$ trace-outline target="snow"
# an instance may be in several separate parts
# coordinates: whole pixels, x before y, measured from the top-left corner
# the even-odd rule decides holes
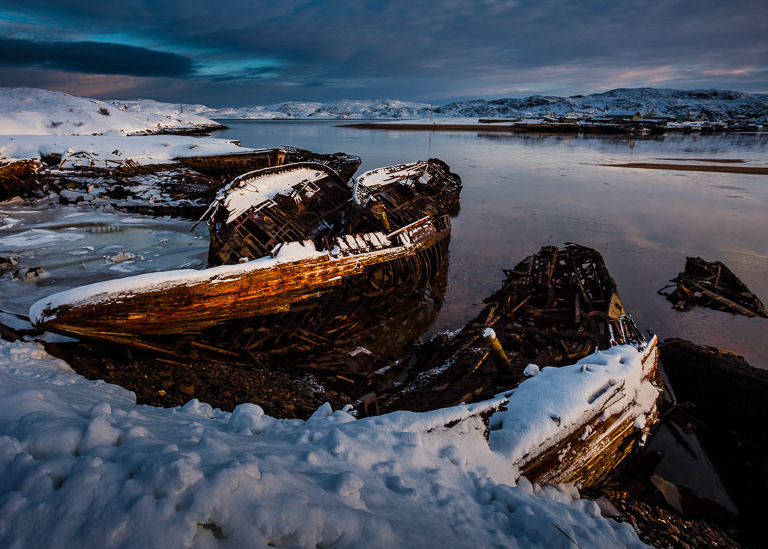
[[[137,405],[133,393],[101,381],[90,381],[74,373],[66,363],[50,356],[35,342],[0,342],[0,547],[164,547],[339,547],[571,547],[643,547],[631,527],[602,517],[595,502],[579,499],[577,491],[566,486],[534,486],[516,474],[504,455],[487,446],[478,422],[464,421],[450,429],[442,427],[447,419],[469,418],[494,402],[418,414],[402,412],[358,420],[325,404],[308,421],[270,418],[255,404],[242,404],[229,414],[194,399],[182,407],[164,409]]]
[[[272,200],[278,193],[290,194],[291,189],[302,183],[308,184],[325,178],[328,174],[323,171],[307,167],[302,167],[271,174],[265,177],[260,176],[258,172],[254,174],[246,174],[235,180],[220,193],[221,200],[228,213],[228,224],[250,209],[259,205],[268,200]]]
[[[524,462],[527,453],[546,444],[557,443],[570,433],[572,426],[580,428],[618,392],[625,396],[604,409],[607,415],[623,412],[627,417],[636,416],[640,410],[651,410],[660,393],[651,383],[643,379],[643,355],[632,346],[622,345],[592,354],[572,365],[560,367],[543,367],[539,373],[528,378],[510,396],[506,411],[495,414],[491,419],[490,447],[511,462]],[[628,402],[635,402],[633,406],[623,411]],[[650,341],[648,348],[655,346],[655,341]]]
[[[212,128],[221,124],[192,113],[183,113],[181,106],[158,103],[150,100],[105,102],[93,99],[82,98],[63,93],[31,88],[18,88],[0,87],[0,135],[127,135],[139,133],[155,133],[168,130]]]
[[[399,183],[406,186],[413,185],[415,181],[424,184],[428,183],[430,176],[426,171],[428,166],[428,161],[419,161],[411,163],[374,169],[366,172],[357,177],[353,190],[353,195],[358,203],[367,195],[362,193],[361,189],[369,189],[376,186],[384,186]]]
[[[138,164],[162,164],[171,163],[174,158],[182,157],[225,154],[243,152],[250,152],[255,150],[240,147],[231,141],[213,138],[165,135],[161,136],[136,136],[38,135],[0,136],[0,158],[39,158],[46,155],[61,155],[61,165],[67,167],[79,166],[114,167],[129,159]]]

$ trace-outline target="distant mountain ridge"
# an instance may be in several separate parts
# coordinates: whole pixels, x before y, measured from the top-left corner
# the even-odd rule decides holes
[[[343,119],[391,119],[414,118],[429,118],[432,106],[425,103],[406,102],[387,99],[380,100],[340,100],[323,103],[313,102],[283,102],[275,104],[242,108],[211,109],[201,106],[196,106],[196,113],[209,118],[228,119],[289,119],[300,118]]]
[[[322,103],[285,102],[271,105],[244,108],[212,109],[199,105],[194,108],[195,113],[213,119],[375,119],[474,118],[535,118],[546,114],[591,116],[619,112],[638,112],[643,115],[674,116],[680,115],[687,116],[701,114],[710,119],[737,118],[760,118],[768,116],[768,94],[752,94],[727,90],[685,90],[646,88],[620,88],[601,93],[565,97],[534,95],[522,98],[480,99],[452,102],[441,106],[392,100],[345,100]]]

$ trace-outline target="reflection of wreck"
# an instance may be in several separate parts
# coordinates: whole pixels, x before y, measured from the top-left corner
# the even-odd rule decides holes
[[[525,376],[523,370],[531,363],[540,367],[572,364],[597,351],[624,344],[634,346],[641,355],[642,367],[634,372],[634,378],[616,379],[599,388],[580,404],[581,414],[576,424],[558,423],[558,431],[516,463],[529,479],[541,482],[565,481],[588,485],[599,484],[631,451],[656,418],[655,391],[653,398],[644,400],[634,389],[641,386],[660,386],[656,362],[656,338],[647,341],[624,311],[615,284],[597,251],[582,246],[570,245],[562,249],[547,246],[509,271],[502,288],[487,300],[485,309],[455,336],[438,338],[398,363],[411,363],[405,380],[394,364],[389,372],[382,368],[373,378],[373,383],[384,384],[383,376],[400,375],[395,387],[369,394],[357,403],[362,414],[405,409],[421,411],[488,399],[515,388]],[[509,398],[511,404],[516,397],[514,391]]]
[[[734,314],[743,314],[751,317],[758,316],[768,318],[768,314],[762,303],[734,273],[721,262],[707,262],[698,257],[687,257],[684,270],[673,280],[671,285],[666,286],[658,291],[670,301],[677,310],[686,311],[695,305],[699,305]],[[675,288],[672,292],[664,293],[671,287]]]
[[[461,181],[441,160],[431,160],[375,170],[360,177],[352,191],[333,169],[321,164],[305,163],[280,166],[245,174],[223,189],[206,214],[211,232],[210,267],[201,271],[185,270],[142,275],[85,286],[51,296],[33,305],[30,315],[35,323],[44,329],[185,355],[196,349],[239,355],[268,350],[300,341],[312,346],[344,335],[361,309],[395,306],[397,299],[433,281],[447,252],[450,223],[448,214],[460,196]]]

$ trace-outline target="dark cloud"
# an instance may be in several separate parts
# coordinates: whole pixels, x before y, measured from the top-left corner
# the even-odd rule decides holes
[[[74,42],[53,42],[0,38],[0,66],[32,67],[90,74],[107,74],[150,77],[154,76],[177,77],[191,76],[195,71],[191,59],[176,54],[154,51],[139,47],[117,44],[86,41]]]
[[[139,45],[144,54],[112,51],[115,63],[108,74],[184,77],[190,94],[198,93],[200,102],[223,104],[244,97],[249,104],[287,99],[312,100],[383,97],[420,100],[549,93],[587,93],[623,86],[733,87],[745,91],[768,91],[768,11],[763,0],[622,0],[477,0],[471,3],[464,0],[283,0],[279,2],[232,0],[222,10],[205,0],[132,0],[95,4],[78,0],[26,0],[23,7],[8,7],[17,23],[0,24],[0,32],[9,37],[78,43],[92,39],[94,30],[121,43]],[[88,71],[99,62],[78,53],[57,61],[59,69]],[[123,93],[162,92],[164,86],[145,80]],[[41,69],[40,59],[56,52],[46,50],[31,62]],[[129,59],[145,62],[140,72]]]

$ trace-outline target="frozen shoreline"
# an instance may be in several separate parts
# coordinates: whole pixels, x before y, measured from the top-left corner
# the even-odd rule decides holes
[[[243,404],[230,415],[195,400],[180,408],[162,409],[136,405],[133,394],[113,385],[85,379],[73,373],[67,364],[46,354],[38,344],[0,342],[0,392],[6,405],[0,413],[0,515],[15,519],[0,522],[0,541],[4,546],[157,547],[263,547],[283,544],[308,548],[331,543],[338,547],[490,547],[533,547],[560,545],[566,537],[585,547],[644,547],[630,526],[601,517],[597,505],[565,487],[536,487],[519,478],[500,455],[490,450],[479,430],[430,428],[456,413],[446,410],[423,414],[399,413],[357,421],[344,412],[323,405],[308,421],[271,419],[255,404]]]

